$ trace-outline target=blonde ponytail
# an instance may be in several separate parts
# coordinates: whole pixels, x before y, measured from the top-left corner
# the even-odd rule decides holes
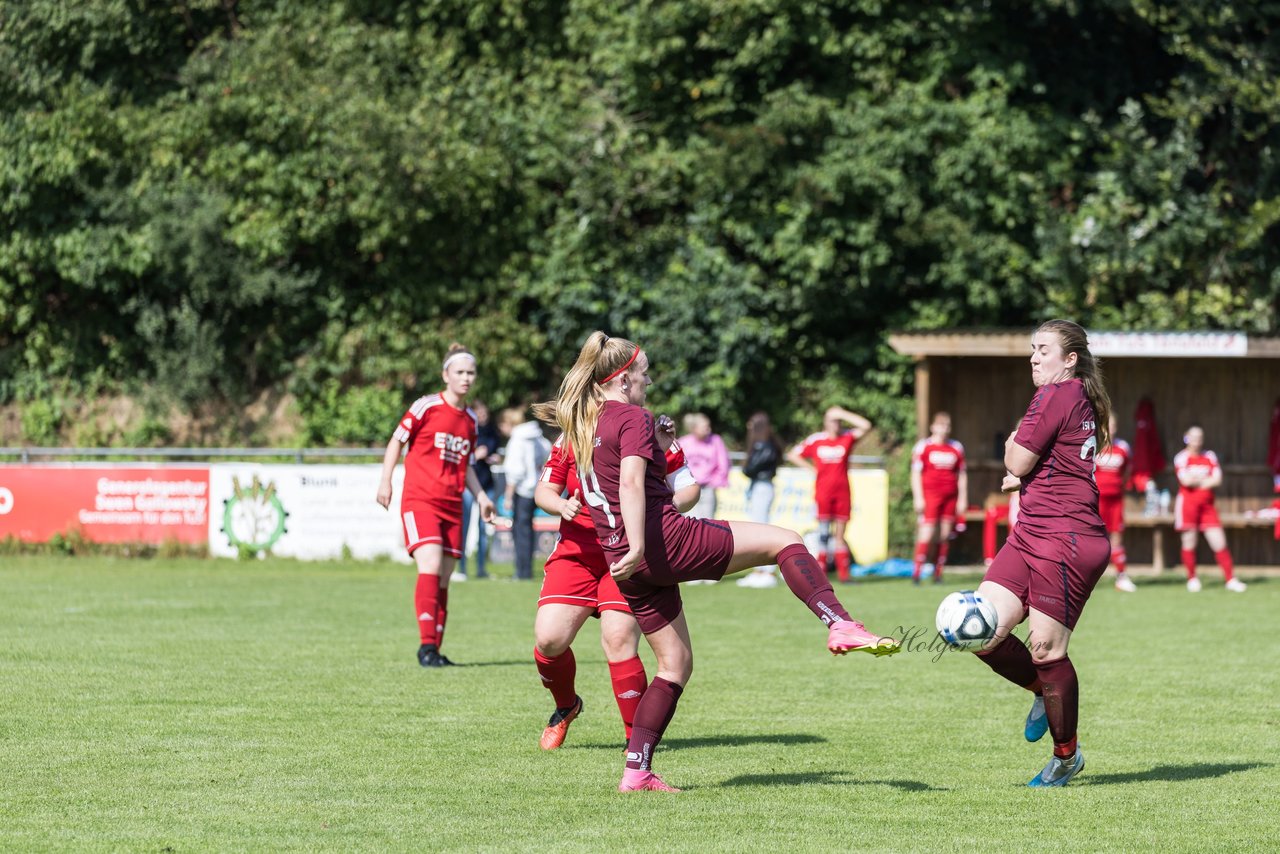
[[[555,422],[572,447],[577,467],[583,471],[591,470],[594,441],[600,412],[604,399],[601,382],[614,377],[636,355],[637,345],[623,339],[611,338],[601,331],[592,332],[584,344],[577,359],[563,380],[558,397],[554,404]],[[534,412],[541,418],[551,410],[551,402],[535,406]]]

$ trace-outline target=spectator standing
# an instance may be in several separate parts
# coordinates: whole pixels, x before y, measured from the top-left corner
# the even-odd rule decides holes
[[[730,466],[727,450],[720,435],[713,433],[710,419],[704,413],[689,413],[682,419],[687,433],[677,441],[684,451],[688,467],[699,484],[703,487],[699,501],[687,515],[694,518],[715,519],[717,509],[716,490],[727,486]]]
[[[509,439],[503,456],[506,479],[505,502],[512,515],[512,531],[515,555],[515,580],[531,580],[534,544],[533,517],[536,507],[534,495],[540,474],[551,453],[551,443],[546,439],[538,422],[525,419],[525,408],[513,407],[504,411],[498,430]]]
[[[749,481],[746,495],[747,513],[749,521],[768,524],[775,495],[774,479],[783,454],[783,450],[772,429],[768,415],[763,410],[753,414],[747,422],[747,454],[742,471]],[[737,586],[753,588],[765,588],[776,587],[778,583],[775,564],[755,568],[737,581]]]
[[[492,464],[499,462],[501,458],[498,452],[501,443],[498,432],[492,421],[489,409],[483,401],[473,400],[471,408],[476,418],[476,439],[471,464],[483,491],[491,500],[496,500],[494,476],[491,469]],[[464,548],[451,579],[456,582],[467,581],[467,570],[466,541],[469,533],[475,499],[469,491],[464,491],[462,532]],[[487,578],[486,565],[488,538],[487,524],[482,520],[477,520],[476,579]]]

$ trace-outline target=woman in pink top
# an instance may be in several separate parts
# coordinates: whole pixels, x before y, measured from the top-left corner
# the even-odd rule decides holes
[[[678,440],[685,453],[687,465],[696,480],[703,488],[698,502],[687,514],[695,518],[715,518],[717,506],[716,489],[727,487],[730,468],[728,453],[721,436],[712,432],[710,419],[704,413],[689,413],[683,420],[687,434]]]

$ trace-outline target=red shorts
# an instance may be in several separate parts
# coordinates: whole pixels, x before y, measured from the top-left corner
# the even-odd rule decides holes
[[[821,522],[828,521],[836,521],[847,522],[851,514],[851,493],[847,490],[823,494],[819,493],[815,497],[817,521]]]
[[[1207,498],[1188,498],[1180,493],[1175,500],[1174,514],[1176,531],[1199,531],[1222,526],[1212,495]]]
[[[1099,512],[1107,533],[1124,531],[1123,495],[1110,496],[1106,495],[1099,495]]]
[[[1024,606],[1035,609],[1060,622],[1069,629],[1074,629],[1084,606],[1109,562],[1111,551],[1107,536],[1071,533],[1040,534],[1029,536],[1016,526],[982,579],[996,583],[1018,596]]]
[[[659,520],[647,520],[645,557],[634,575],[618,584],[639,624],[643,633],[650,634],[668,625],[679,616],[682,606],[678,583],[697,579],[720,580],[727,569],[734,550],[733,534],[728,524],[722,521],[685,517],[668,504]],[[610,562],[620,559],[626,552],[605,550],[606,560]]]
[[[924,509],[920,516],[920,521],[924,523],[933,524],[941,520],[955,522],[958,497],[958,492],[933,494],[924,492]]]
[[[594,617],[605,611],[617,611],[630,614],[630,609],[616,582],[610,574],[602,553],[586,553],[575,550],[562,550],[558,544],[544,565],[544,576],[538,606],[549,604],[563,604],[594,609]]]
[[[422,544],[441,544],[444,554],[456,558],[462,556],[463,536],[461,521],[461,504],[456,516],[436,505],[416,501],[401,503],[401,518],[406,548],[410,556]]]

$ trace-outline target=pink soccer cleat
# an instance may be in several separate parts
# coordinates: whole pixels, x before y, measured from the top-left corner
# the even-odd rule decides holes
[[[900,644],[892,638],[879,636],[867,631],[862,622],[841,620],[834,623],[829,629],[828,648],[834,655],[843,655],[851,651],[867,652],[876,656],[892,655],[900,651]]]
[[[623,776],[618,788],[619,792],[642,791],[652,791],[678,793],[680,789],[668,785],[657,775],[650,771],[644,771],[625,768]]]

